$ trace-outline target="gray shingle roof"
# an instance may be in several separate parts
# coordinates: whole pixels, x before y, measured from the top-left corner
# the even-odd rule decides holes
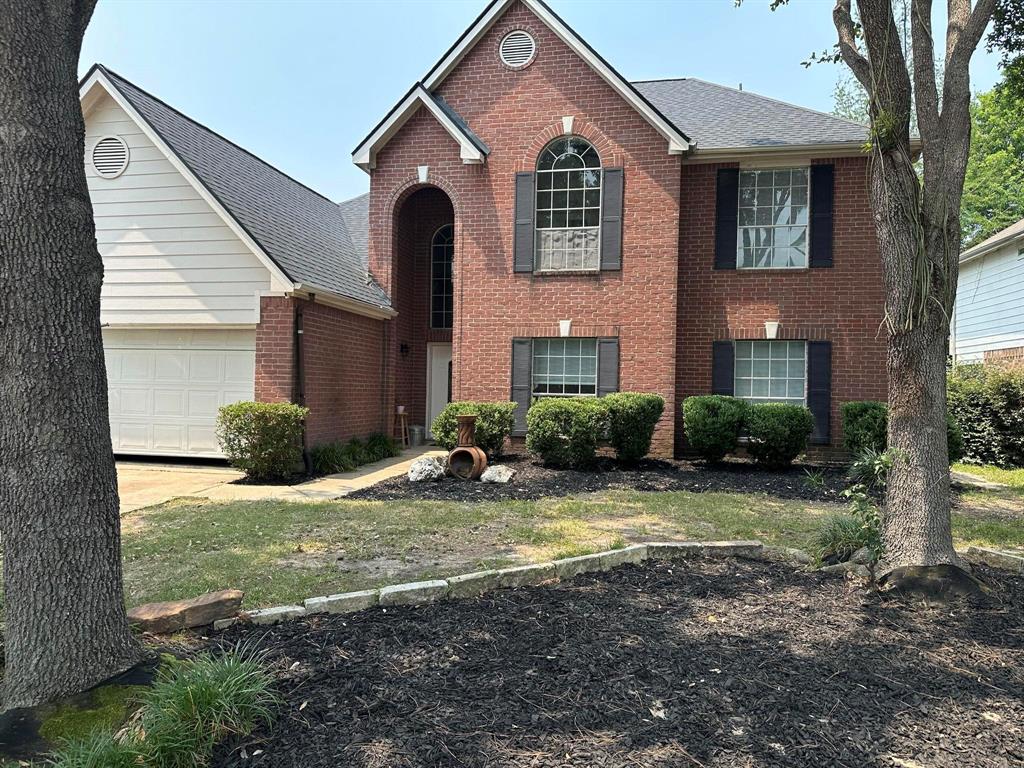
[[[685,129],[690,138],[697,142],[696,150],[745,148],[847,143],[862,143],[868,139],[868,127],[849,120],[779,101],[747,91],[743,91],[693,78],[640,81],[632,83],[657,109],[676,125]]]
[[[367,277],[367,217],[365,196],[338,205],[183,114],[108,69],[100,67],[122,95],[292,281],[378,307],[391,305],[383,289]]]

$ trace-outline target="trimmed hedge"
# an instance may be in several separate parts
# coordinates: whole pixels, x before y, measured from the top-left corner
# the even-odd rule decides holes
[[[841,414],[843,424],[844,446],[855,457],[860,455],[867,449],[881,454],[887,447],[887,403],[875,401],[851,401],[842,405]],[[964,440],[957,420],[950,412],[947,416],[947,440],[950,464],[955,463],[964,456]]]
[[[608,422],[608,409],[603,398],[544,398],[536,401],[527,412],[527,449],[538,455],[546,465],[562,468],[581,468],[593,463],[599,439],[606,433]]]
[[[655,428],[664,410],[664,398],[656,394],[624,392],[608,394],[603,398],[608,411],[608,438],[620,461],[630,463],[638,461],[649,453]]]
[[[244,401],[221,407],[218,413],[216,433],[221,448],[231,464],[244,472],[248,478],[256,480],[280,480],[296,473],[302,462],[304,421],[309,412],[308,408],[289,403],[265,403]]]
[[[396,440],[389,436],[379,433],[369,437],[365,443],[355,437],[346,443],[336,442],[327,443],[316,446],[310,450],[311,463],[315,474],[332,474],[351,471],[366,463],[371,463],[400,455],[402,450]]]
[[[962,431],[964,458],[971,463],[990,464],[1005,468],[1024,467],[1024,367],[1010,367],[977,364],[956,366],[950,373],[947,382],[949,409]]]
[[[493,402],[459,401],[449,403],[435,419],[431,427],[431,431],[437,444],[449,451],[456,447],[458,440],[457,416],[461,415],[474,414],[478,416],[475,425],[476,444],[491,458],[500,457],[506,440],[510,435],[514,426],[514,414],[517,404],[513,402]]]
[[[716,395],[687,397],[683,403],[684,431],[688,446],[709,462],[719,462],[729,453],[735,451],[744,424],[748,403],[735,397]]]
[[[746,428],[749,441],[748,450],[755,461],[769,468],[783,468],[789,465],[801,454],[805,451],[814,426],[814,420],[810,410],[802,406],[783,403],[757,403],[748,406],[746,418]]]

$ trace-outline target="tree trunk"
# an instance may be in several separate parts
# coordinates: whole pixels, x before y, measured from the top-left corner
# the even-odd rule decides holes
[[[0,16],[0,283],[5,287],[0,315],[0,432],[0,530],[2,534],[6,625],[4,694],[6,708],[31,705],[85,689],[135,665],[143,653],[128,628],[123,598],[117,489],[108,422],[106,380],[99,317],[102,271],[84,168],[84,124],[79,103],[76,71],[81,42],[95,0],[4,0]]]

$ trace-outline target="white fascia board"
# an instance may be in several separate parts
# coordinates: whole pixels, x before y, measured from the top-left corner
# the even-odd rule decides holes
[[[1000,238],[989,243],[981,244],[975,246],[965,251],[960,255],[959,262],[962,264],[982,257],[989,254],[994,251],[1018,241],[1024,242],[1024,232],[1018,231]]]
[[[297,298],[309,299],[353,313],[375,319],[386,320],[397,316],[398,312],[392,308],[358,301],[306,284],[296,283],[288,294]]]
[[[465,164],[476,164],[483,163],[486,156],[438,105],[422,85],[418,83],[393,111],[390,118],[379,126],[353,153],[353,162],[365,170],[374,169],[376,154],[402,127],[421,106],[426,108],[460,146],[460,157]]]
[[[568,27],[542,3],[532,0],[522,0],[523,4],[581,58],[668,141],[668,154],[686,154],[693,144],[644,100],[635,89],[587,46],[583,44],[580,37]],[[428,74],[422,83],[427,90],[434,91],[506,10],[513,0],[498,0],[482,14],[473,27],[464,37]]]
[[[136,110],[105,75],[101,69],[96,69],[80,89],[80,97],[83,107],[83,112],[90,110],[98,98],[97,94],[91,92],[95,88],[102,88],[138,126],[146,136],[163,154],[167,160],[189,183],[209,206],[215,211],[225,224],[246,246],[268,270],[271,276],[271,289],[278,291],[289,290],[294,284],[263,249],[221,204],[192,171],[178,157],[162,138]]]

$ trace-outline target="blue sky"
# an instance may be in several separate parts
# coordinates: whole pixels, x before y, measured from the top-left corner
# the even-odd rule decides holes
[[[98,60],[165,101],[333,199],[346,199],[368,190],[368,177],[351,163],[350,151],[417,79],[421,78],[485,6],[485,0],[274,1],[100,0],[85,38],[80,73]],[[790,6],[771,13],[766,0],[747,0],[738,10],[730,0],[548,0],[553,9],[629,80],[691,76],[746,89],[823,111],[832,109],[832,91],[839,68],[829,65],[801,67],[808,53],[830,47],[836,36],[831,20],[832,0],[793,0]],[[974,56],[971,88],[984,91],[998,80],[997,59],[981,49]],[[936,15],[936,29],[944,29],[944,19]]]

